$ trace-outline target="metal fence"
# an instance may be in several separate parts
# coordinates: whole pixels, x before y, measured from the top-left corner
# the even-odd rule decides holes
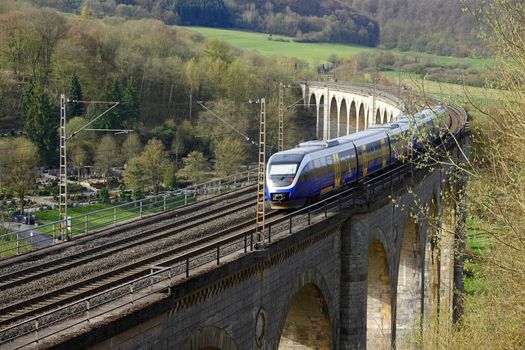
[[[0,234],[0,259],[40,249],[46,246],[63,242],[68,238],[84,235],[121,223],[143,217],[151,214],[163,212],[177,208],[253,184],[257,179],[256,170],[250,170],[242,173],[173,191],[122,204],[57,221],[50,223],[19,231]],[[68,237],[62,237],[66,232]]]

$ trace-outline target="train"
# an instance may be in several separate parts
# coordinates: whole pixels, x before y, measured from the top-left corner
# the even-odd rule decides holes
[[[426,144],[434,142],[448,133],[451,125],[450,115],[444,106],[436,105],[422,110],[412,115],[404,114],[389,123],[371,126],[366,130],[324,141],[314,140],[300,143],[295,148],[273,154],[269,159],[266,170],[265,195],[272,209],[297,209],[313,203],[322,197],[342,188],[348,187],[366,177],[383,170],[403,160],[411,157],[414,152],[423,149]]]

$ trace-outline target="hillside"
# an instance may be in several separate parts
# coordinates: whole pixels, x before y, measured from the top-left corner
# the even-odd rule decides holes
[[[238,28],[270,34],[278,34],[290,36],[301,42],[320,42],[351,43],[370,46],[435,53],[435,54],[461,56],[483,55],[487,53],[478,36],[479,26],[474,17],[462,10],[463,6],[460,1],[436,0],[267,0],[158,0],[154,1],[132,0],[118,0],[112,1],[92,0],[88,2],[65,0],[26,0],[37,6],[50,7],[79,14],[86,3],[85,12],[99,18],[115,16],[133,19],[144,18],[153,18],[161,20],[168,24],[191,25],[225,28]]]

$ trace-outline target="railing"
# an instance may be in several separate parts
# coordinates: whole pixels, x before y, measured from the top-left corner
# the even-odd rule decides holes
[[[231,236],[219,242],[211,243],[165,262],[162,266],[152,267],[150,274],[54,310],[0,330],[0,345],[9,343],[17,339],[18,343],[12,343],[12,349],[20,349],[67,330],[76,325],[89,322],[94,318],[135,303],[155,293],[171,293],[173,279],[183,280],[195,274],[197,269],[205,266],[219,265],[225,257],[245,254],[254,250],[254,229]],[[385,197],[393,191],[394,184],[404,179],[414,178],[415,172],[426,173],[425,169],[415,169],[412,163],[402,163],[390,170],[354,187],[334,195],[315,204],[269,222],[264,233],[264,239],[269,245],[277,237],[284,237],[298,233],[306,228],[332,217],[345,210],[350,214],[361,206],[370,207],[372,201],[378,200],[377,195],[382,193]],[[71,320],[65,327],[51,330],[44,334],[43,330],[67,319]],[[450,147],[454,142],[450,138],[439,147]],[[103,311],[93,309],[101,305],[106,305]],[[18,339],[33,333],[32,339]],[[463,128],[456,135],[463,136]],[[114,305],[107,304],[120,300]]]
[[[33,246],[46,241],[51,241],[48,245],[65,241],[65,237],[61,237],[61,232],[67,232],[68,238],[85,235],[104,228],[152,214],[159,213],[174,209],[252,184],[257,180],[257,174],[255,170],[251,170],[242,173],[196,185],[175,191],[169,192],[139,200],[122,204],[72,217],[67,220],[61,220],[27,229],[0,235],[0,259],[40,249]]]

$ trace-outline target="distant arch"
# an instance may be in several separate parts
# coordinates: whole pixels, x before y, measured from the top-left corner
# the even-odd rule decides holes
[[[378,107],[375,118],[375,124],[382,124],[381,119],[381,113]]]
[[[350,105],[349,118],[349,133],[353,133],[353,132],[357,131],[357,112],[356,103],[353,99]]]
[[[366,129],[365,112],[364,104],[362,102],[359,107],[358,120],[358,126],[357,131],[362,131]]]
[[[337,137],[338,117],[338,113],[337,102],[335,97],[330,98],[329,111],[329,124],[328,128],[329,132],[328,135],[328,139]]]
[[[367,321],[366,325],[367,329],[366,334],[367,349],[389,349],[391,342],[391,324],[392,320],[391,309],[391,300],[390,277],[388,259],[383,245],[379,240],[375,240],[369,245],[368,252],[367,293]]]
[[[340,113],[339,111],[340,119],[338,136],[348,135],[348,122],[349,124],[348,117],[348,111],[346,99],[341,100]]]
[[[324,95],[322,95],[319,100],[318,109],[318,114],[319,116],[317,120],[317,138],[319,139],[323,139],[324,131],[324,121],[325,115],[324,111],[325,109],[324,107],[325,99]]]
[[[382,121],[382,123],[386,123],[389,122],[386,108],[383,112]]]

